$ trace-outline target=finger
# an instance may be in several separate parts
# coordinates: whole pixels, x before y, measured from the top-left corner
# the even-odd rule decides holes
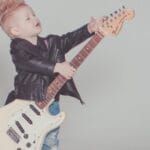
[[[73,67],[71,67],[71,70],[75,72],[77,70]]]
[[[71,78],[70,75],[64,75],[64,76],[67,80]]]
[[[69,73],[65,76],[69,77],[72,77],[74,73],[72,72],[67,72]]]
[[[69,75],[65,77],[68,79],[71,79],[71,76]]]

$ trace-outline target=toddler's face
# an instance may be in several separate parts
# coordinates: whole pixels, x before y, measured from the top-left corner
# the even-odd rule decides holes
[[[23,38],[29,38],[33,36],[37,36],[42,30],[41,24],[39,19],[38,18],[35,14],[33,10],[28,6],[20,6],[22,7],[18,8],[14,14],[14,20],[15,24],[16,34],[19,34],[16,36]]]

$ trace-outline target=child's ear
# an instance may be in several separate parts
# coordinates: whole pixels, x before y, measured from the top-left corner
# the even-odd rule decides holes
[[[21,35],[20,34],[20,32],[18,28],[16,27],[12,27],[10,30],[11,34],[15,36]]]

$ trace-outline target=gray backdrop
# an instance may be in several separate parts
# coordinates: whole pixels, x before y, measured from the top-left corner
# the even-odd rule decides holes
[[[150,111],[150,96],[149,92],[150,86],[150,75],[149,66],[150,62],[149,41],[150,35],[148,30],[150,25],[149,16],[149,8],[150,2],[145,0],[92,0],[86,1],[74,0],[57,0],[53,1],[49,0],[42,1],[32,0],[26,0],[33,8],[41,20],[43,27],[43,31],[41,37],[51,33],[56,34],[62,34],[77,28],[88,22],[91,16],[101,16],[106,15],[124,5],[131,8],[135,9],[136,13],[136,17],[134,20],[125,23],[123,28],[117,38],[107,37],[98,45],[94,51],[80,68],[74,78],[83,99],[86,103],[86,106],[81,106],[79,102],[73,98],[62,96],[61,99],[61,109],[67,113],[67,117],[61,128],[60,135],[60,150],[141,150],[150,150],[150,145],[149,141],[150,137],[150,119],[149,115]],[[15,69],[11,61],[9,50],[10,39],[1,31],[0,32],[1,41],[0,39],[0,91],[1,105],[3,104],[9,91],[13,88],[13,79],[15,75]],[[85,43],[75,48],[67,55],[68,61],[82,48]]]

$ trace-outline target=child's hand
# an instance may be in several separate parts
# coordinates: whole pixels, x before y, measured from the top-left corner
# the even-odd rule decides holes
[[[103,18],[99,18],[91,17],[90,22],[88,24],[88,29],[89,33],[91,33],[96,32],[94,33],[100,32],[104,35],[107,35],[108,34],[107,31],[106,31],[101,27],[103,23],[104,17]]]
[[[54,72],[60,73],[62,75],[67,79],[71,79],[71,77],[75,74],[76,70],[76,69],[72,67],[69,63],[65,61],[66,62],[60,63],[56,63],[54,70]]]

